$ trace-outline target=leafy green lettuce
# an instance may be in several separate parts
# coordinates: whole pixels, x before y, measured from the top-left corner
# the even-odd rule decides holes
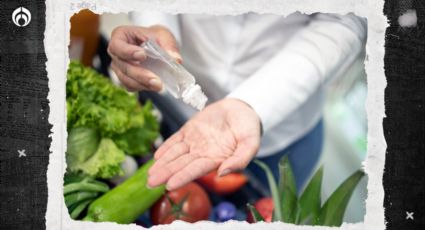
[[[152,104],[149,102],[142,107],[139,103],[136,95],[128,93],[125,89],[113,85],[109,79],[101,75],[91,68],[88,68],[77,62],[71,62],[68,69],[66,87],[68,118],[67,125],[69,131],[77,127],[86,127],[95,129],[98,133],[100,138],[109,138],[116,144],[118,148],[127,154],[134,155],[141,155],[149,152],[151,145],[158,135],[159,125],[152,113]]]
[[[107,138],[103,138],[100,142],[98,148],[94,154],[89,158],[85,161],[73,161],[69,163],[68,167],[70,172],[82,173],[86,175],[93,176],[97,178],[110,178],[116,175],[122,175],[122,170],[119,164],[124,161],[125,156],[124,152],[117,147],[112,140]]]
[[[74,165],[85,161],[89,158],[95,153],[98,148],[100,139],[96,129],[84,127],[78,127],[72,129],[68,132],[67,147],[66,160],[69,165]]]
[[[128,93],[126,90],[112,84],[110,80],[90,68],[85,67],[77,62],[71,62],[68,69],[66,88],[67,115],[68,145],[66,156],[68,173],[75,173],[98,178],[109,178],[122,173],[120,165],[124,160],[125,154],[136,155],[142,155],[150,152],[151,146],[158,135],[159,125],[152,112],[153,103],[149,102],[141,106],[136,95]]]
[[[123,151],[119,149],[111,139],[105,138],[99,140],[99,137],[95,129],[84,127],[77,127],[70,130],[67,141],[68,145],[66,155],[66,159],[68,167],[67,169],[68,173],[72,173],[81,174],[94,177],[107,179],[117,175],[123,174],[119,165],[124,161],[125,155]]]

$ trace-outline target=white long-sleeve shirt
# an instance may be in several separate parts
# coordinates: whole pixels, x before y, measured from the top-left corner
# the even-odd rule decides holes
[[[258,156],[268,156],[286,147],[304,135],[315,126],[321,117],[325,86],[331,79],[341,76],[361,53],[366,41],[366,21],[351,14],[343,16],[328,14],[305,15],[300,13],[295,13],[285,17],[274,15],[260,15],[251,13],[235,16],[217,16],[189,14],[179,15],[169,15],[154,13],[138,13],[131,16],[135,24],[143,26],[162,24],[171,30],[179,42],[184,65],[194,76],[209,99],[210,103],[226,97],[237,98],[249,104],[259,115],[264,131]],[[195,111],[183,103],[177,101],[180,112],[188,119]]]

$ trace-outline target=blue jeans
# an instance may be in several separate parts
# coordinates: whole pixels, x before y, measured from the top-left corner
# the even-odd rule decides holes
[[[278,182],[279,178],[279,169],[278,164],[281,158],[287,153],[295,177],[297,192],[300,193],[302,188],[313,172],[320,157],[323,143],[323,122],[321,119],[316,126],[308,133],[303,137],[284,149],[270,156],[260,158],[256,158],[269,166],[273,174],[274,177]],[[261,185],[269,188],[266,175],[262,169],[252,162],[247,166],[247,171],[256,178]]]

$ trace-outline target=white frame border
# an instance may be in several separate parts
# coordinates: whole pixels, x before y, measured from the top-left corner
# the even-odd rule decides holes
[[[50,109],[49,122],[53,124],[52,133],[51,151],[47,173],[48,189],[48,199],[46,217],[46,228],[55,230],[62,229],[89,229],[93,230],[118,229],[144,229],[134,224],[128,225],[121,225],[114,223],[96,223],[77,221],[71,219],[64,204],[63,193],[63,176],[65,168],[66,132],[66,114],[65,91],[66,72],[68,63],[69,28],[70,28],[69,18],[82,8],[88,8],[97,13],[127,13],[136,9],[142,11],[147,9],[169,13],[186,13],[227,14],[232,15],[250,12],[279,14],[285,16],[296,11],[309,14],[316,12],[345,14],[351,12],[368,19],[368,35],[366,47],[367,57],[365,63],[367,78],[368,95],[366,102],[366,108],[368,120],[367,149],[367,156],[363,166],[368,176],[368,197],[366,201],[366,214],[363,222],[354,224],[343,224],[340,229],[385,229],[384,209],[383,205],[384,195],[382,181],[385,159],[386,144],[383,132],[383,117],[385,116],[384,95],[386,80],[384,73],[384,52],[385,30],[388,25],[387,20],[383,13],[383,7],[384,1],[364,0],[234,0],[131,0],[104,0],[94,1],[68,0],[62,1],[46,0],[46,26],[44,43],[47,59],[46,67],[49,81],[49,92],[48,96]],[[154,226],[153,229],[214,229],[218,227],[225,229],[264,229],[309,229],[313,228],[280,223],[262,223],[250,224],[234,221],[221,224],[206,221],[193,224],[176,221],[172,225],[164,226]],[[328,227],[313,227],[317,229],[331,229]]]

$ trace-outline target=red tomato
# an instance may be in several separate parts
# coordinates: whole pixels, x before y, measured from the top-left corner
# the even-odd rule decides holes
[[[193,182],[173,191],[168,191],[161,199],[156,202],[150,210],[150,216],[152,223],[156,225],[161,224],[169,224],[176,220],[180,220],[192,223],[202,220],[207,220],[209,216],[211,208],[211,203],[207,194],[198,184]]]
[[[255,203],[254,206],[266,222],[272,222],[273,210],[274,207],[273,200],[271,197],[264,197],[266,198],[262,198]],[[250,212],[248,212],[247,218],[247,222],[252,223],[254,222],[253,218]]]
[[[240,173],[231,173],[224,176],[220,177],[217,175],[217,171],[213,171],[208,174],[198,179],[199,182],[209,190],[215,193],[222,195],[233,193],[240,189],[247,182],[247,178],[244,174]]]

